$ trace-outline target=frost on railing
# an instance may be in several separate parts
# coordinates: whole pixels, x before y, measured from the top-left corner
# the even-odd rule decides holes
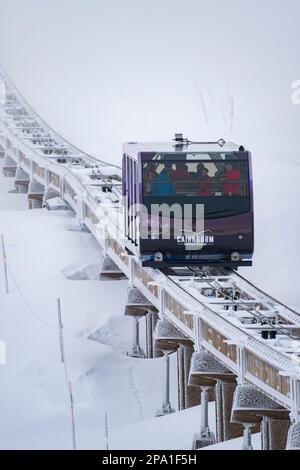
[[[60,179],[59,175],[58,175],[51,171],[49,171],[49,183],[56,187],[56,188],[60,188]]]
[[[25,164],[24,165],[28,168],[30,168],[31,164],[31,162],[30,158],[26,157],[24,153],[22,151],[20,154],[20,162]]]
[[[280,370],[277,369],[252,353],[247,350],[247,371],[267,385],[282,394],[288,397],[290,396],[290,378],[280,375]]]
[[[18,152],[18,150],[15,146],[14,143],[11,142],[11,140],[7,139],[6,144],[7,151],[8,149],[12,155],[17,156]]]
[[[76,202],[77,193],[76,192],[66,181],[65,183],[65,193],[69,195],[74,202]]]
[[[158,298],[158,289],[157,285],[153,285],[148,283],[152,283],[154,280],[134,259],[133,267],[134,265],[134,276],[139,279],[139,280],[147,289],[147,290],[151,292],[154,297]]]
[[[43,179],[45,179],[45,168],[41,167],[35,162],[33,162],[32,166],[33,172],[34,174]]]
[[[97,225],[99,223],[99,219],[98,218],[90,208],[87,204],[84,204],[85,214],[86,218],[87,218],[91,221],[93,225]]]
[[[18,156],[18,150],[12,142],[7,137],[6,144],[6,150],[9,151],[10,155],[14,155],[12,156],[16,157]]]
[[[219,333],[219,332],[203,321],[203,338],[209,343],[216,349],[235,363],[237,363],[237,353],[236,346],[227,343],[228,338]]]
[[[185,315],[186,308],[183,304],[179,303],[177,299],[175,300],[168,292],[164,291],[164,306],[177,318],[186,326],[191,330],[193,331],[194,325],[194,320],[192,315],[186,314]]]
[[[124,247],[120,244],[114,239],[110,237],[109,236],[108,243],[108,248],[109,246],[112,250],[122,262],[123,263],[127,266],[128,266],[128,258],[127,258],[123,256],[124,252]]]

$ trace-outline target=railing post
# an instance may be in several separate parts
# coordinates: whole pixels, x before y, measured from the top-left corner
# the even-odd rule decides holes
[[[299,372],[295,370],[289,375],[290,377],[290,384],[291,406],[291,421],[296,424],[300,424],[300,391]],[[286,374],[281,374],[284,375]]]
[[[291,373],[283,372],[282,371],[281,375],[290,377],[291,406],[291,414],[290,412],[291,425],[288,433],[286,450],[300,450],[300,383],[299,379],[300,375],[300,371],[297,365]]]
[[[247,370],[247,356],[245,350],[245,342],[246,341],[242,340],[239,342],[237,342],[237,349],[238,369],[238,378],[237,380],[239,385],[241,385],[245,383],[245,377]]]
[[[131,287],[135,284],[133,284],[134,274],[134,258],[133,256],[129,256],[128,258],[129,266],[129,287]]]
[[[159,305],[159,312],[161,313],[162,319],[164,316],[164,287],[163,283],[160,283],[158,286]]]
[[[107,256],[109,245],[108,241],[109,239],[107,224],[104,228],[103,232],[104,232],[103,250],[103,256]]]
[[[194,319],[195,344],[194,347],[196,352],[197,352],[202,349],[203,331],[203,326],[202,319],[196,316],[197,312],[195,312]]]
[[[166,281],[164,277],[161,278],[155,281],[152,281],[148,282],[147,286],[157,286],[158,290],[158,310],[161,318],[163,318],[165,317],[164,313],[165,301],[164,303],[165,287]]]

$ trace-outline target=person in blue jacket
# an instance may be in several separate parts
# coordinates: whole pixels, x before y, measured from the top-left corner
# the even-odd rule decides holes
[[[156,176],[152,183],[151,188],[151,195],[154,196],[174,196],[176,193],[176,185],[172,180],[170,176],[170,169],[168,165],[165,165],[164,169],[161,172],[161,173]]]

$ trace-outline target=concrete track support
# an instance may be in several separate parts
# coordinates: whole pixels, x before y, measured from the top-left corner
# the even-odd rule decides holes
[[[263,417],[283,420],[288,419],[289,415],[288,410],[284,409],[273,400],[257,389],[252,385],[245,383],[241,383],[237,385],[234,393],[231,417],[231,422],[236,423],[241,423],[244,427],[244,440],[242,448],[248,450],[252,447],[251,440],[251,433],[259,430]]]
[[[61,196],[59,192],[55,191],[50,187],[47,187],[44,194],[43,199],[43,206],[46,206],[48,201],[55,198],[60,198]]]
[[[287,445],[287,439],[289,430],[291,423],[289,419],[275,419],[264,417],[261,424],[262,450],[285,450]]]
[[[154,356],[159,357],[164,356],[165,362],[164,396],[162,409],[157,412],[157,416],[162,416],[166,414],[172,413],[175,411],[170,404],[169,391],[169,377],[170,373],[169,368],[169,355],[177,350],[181,346],[185,346],[192,347],[193,345],[192,341],[188,338],[169,321],[165,317],[157,322],[154,334]]]
[[[150,358],[154,358],[154,333],[155,329],[158,319],[159,318],[157,313],[155,312],[149,311],[146,315],[146,357],[150,359]]]
[[[158,410],[156,416],[159,417],[167,415],[175,412],[175,409],[171,407],[170,398],[170,357],[171,351],[167,350],[163,351],[164,355],[164,379],[163,400],[162,409]]]
[[[192,448],[195,450],[200,449],[207,446],[215,444],[216,441],[214,433],[211,432],[209,426],[208,404],[209,402],[209,387],[203,386],[201,389],[201,419],[200,432],[194,435],[193,444]]]
[[[237,385],[235,382],[218,381],[215,386],[216,408],[216,437],[218,443],[239,437],[243,436],[243,426],[238,423],[231,423],[231,416],[234,393]]]
[[[118,267],[111,258],[107,255],[105,255],[102,260],[100,271],[100,280],[119,279],[124,278],[124,274]]]
[[[15,177],[17,169],[17,164],[11,157],[6,154],[4,155],[3,174],[6,177]]]
[[[141,358],[145,358],[145,354],[140,344],[140,320],[141,316],[135,315],[133,318],[133,342],[132,347],[128,354],[130,357]]]
[[[188,384],[190,371],[191,359],[195,349],[191,346],[185,345],[180,345],[177,351],[177,358],[178,380],[178,406],[179,410],[183,410],[200,404],[200,399],[199,388]]]
[[[133,345],[131,349],[128,354],[129,356],[143,358],[153,353],[153,330],[156,324],[155,319],[158,317],[154,307],[139,290],[139,289],[131,284],[128,289],[125,310],[125,315],[133,317],[134,325]],[[140,346],[140,320],[144,315],[146,318],[146,337],[147,355]],[[150,342],[152,337],[152,347]]]
[[[15,186],[16,188],[19,193],[28,193],[30,178],[28,174],[22,168],[18,167],[16,171],[15,180]]]
[[[28,191],[28,205],[29,209],[39,209],[43,207],[44,186],[34,180],[31,180],[29,184]]]

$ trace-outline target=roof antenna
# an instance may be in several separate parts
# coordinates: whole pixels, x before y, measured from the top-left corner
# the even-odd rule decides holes
[[[203,142],[197,142],[191,141],[186,138],[183,138],[183,134],[181,133],[175,133],[175,139],[173,139],[175,142],[175,147],[181,147],[185,146],[198,144],[209,145],[218,145],[223,148],[226,143],[226,141],[222,138],[217,141]]]
[[[172,139],[175,141],[175,145],[174,143],[176,149],[179,150],[179,149],[182,150],[184,146],[188,146],[189,144],[189,143],[188,139],[184,138],[182,133],[175,133],[175,139]]]

